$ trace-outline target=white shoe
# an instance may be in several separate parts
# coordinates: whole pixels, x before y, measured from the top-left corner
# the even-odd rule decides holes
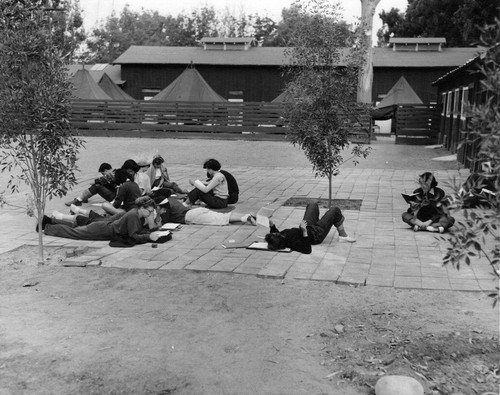
[[[53,211],[52,213],[52,217],[56,219],[57,220],[61,220],[63,219],[63,215],[62,213],[57,211]]]
[[[352,237],[348,236],[339,236],[339,241],[348,242],[348,243],[352,243],[356,242],[356,239]]]
[[[71,204],[70,207],[70,212],[76,215],[81,214],[80,208],[77,206],[73,204]]]

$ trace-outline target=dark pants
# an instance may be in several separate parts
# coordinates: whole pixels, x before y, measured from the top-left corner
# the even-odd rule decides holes
[[[107,201],[110,202],[115,198],[116,195],[117,194],[104,186],[99,184],[93,184],[88,189],[92,196],[96,194],[98,194]]]
[[[98,221],[100,222],[94,222],[88,225],[74,228],[64,225],[54,224],[50,224],[46,226],[44,231],[45,235],[61,237],[80,240],[111,240],[114,233],[110,222]]]
[[[443,214],[430,218],[432,222],[430,226],[437,227],[441,226],[446,230],[452,227],[455,223],[455,219],[451,216],[443,213]],[[414,214],[406,212],[402,213],[402,220],[406,223],[412,227],[415,226],[413,220],[416,218]],[[426,221],[421,221],[424,222]]]
[[[319,220],[319,206],[315,203],[308,203],[303,219],[307,221],[307,230],[311,240],[311,244],[321,244],[329,232],[332,226],[339,227],[344,222],[344,218],[339,207],[331,207]]]
[[[214,196],[212,192],[205,193],[196,188],[195,188],[188,193],[188,199],[192,204],[199,200],[203,201],[209,208],[218,209],[227,208],[227,199],[224,199]]]

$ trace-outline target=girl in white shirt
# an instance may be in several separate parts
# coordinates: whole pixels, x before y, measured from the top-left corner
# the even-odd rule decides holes
[[[195,188],[190,191],[184,204],[189,207],[197,201],[200,200],[204,202],[209,208],[219,209],[227,207],[228,189],[226,178],[219,170],[221,169],[221,164],[215,159],[210,159],[205,162],[203,166],[207,171],[208,180],[205,183],[199,180],[193,181],[190,178],[189,183]]]

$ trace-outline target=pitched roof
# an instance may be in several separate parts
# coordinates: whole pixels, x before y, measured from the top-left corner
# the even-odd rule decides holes
[[[96,83],[100,82],[104,73],[106,73],[116,85],[122,84],[126,81],[121,80],[121,66],[117,65],[106,64],[100,63],[102,64],[95,64],[91,65],[83,64],[71,64],[66,66],[69,77],[71,77],[79,70],[84,68],[89,71]]]
[[[442,37],[391,37],[389,40],[389,44],[395,43],[398,44],[445,44],[446,42],[446,38]]]
[[[380,103],[376,107],[377,109],[395,105],[408,104],[422,104],[422,101],[404,77],[402,76],[394,85]]]
[[[224,65],[247,66],[282,66],[291,62],[285,51],[288,49],[283,47],[254,47],[246,51],[230,51],[204,50],[200,47],[175,47],[153,46],[131,46],[112,63],[116,65],[121,64],[181,64],[188,65],[192,63],[199,65]],[[446,48],[439,52],[396,52],[389,48],[373,48],[373,67],[457,67],[477,55],[479,48]]]
[[[374,48],[373,59],[373,63],[374,67],[384,67],[388,68],[403,67],[417,67],[421,68],[444,67],[456,67],[463,64],[477,55],[479,48],[446,48],[438,52],[417,52],[412,51],[398,52],[388,48]]]
[[[76,97],[82,99],[111,100],[111,97],[106,94],[102,89],[94,80],[87,69],[80,69],[69,79],[73,85],[74,89],[72,93]]]
[[[176,78],[173,82],[152,98],[150,100],[179,101],[203,101],[216,102],[227,101],[221,96],[215,92],[194,67],[187,67],[180,76]]]
[[[192,63],[199,65],[245,65],[268,66],[281,66],[285,64],[285,48],[281,47],[256,47],[246,51],[230,51],[204,50],[200,47],[175,47],[153,46],[131,46],[112,63],[115,64],[183,64],[188,65]]]
[[[129,95],[111,80],[107,73],[104,72],[98,84],[106,94],[115,100],[136,100],[131,96]]]

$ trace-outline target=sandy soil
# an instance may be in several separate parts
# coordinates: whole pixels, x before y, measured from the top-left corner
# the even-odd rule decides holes
[[[49,258],[43,266],[36,265],[36,251],[22,250],[0,256],[0,394],[348,394],[374,394],[373,386],[382,374],[402,374],[414,377],[423,384],[427,394],[498,394],[499,376],[498,308],[493,310],[487,296],[471,293],[398,290],[390,288],[352,287],[320,282],[268,280],[249,276],[181,271],[136,271],[100,268],[69,268],[61,266],[65,251],[47,250]]]

